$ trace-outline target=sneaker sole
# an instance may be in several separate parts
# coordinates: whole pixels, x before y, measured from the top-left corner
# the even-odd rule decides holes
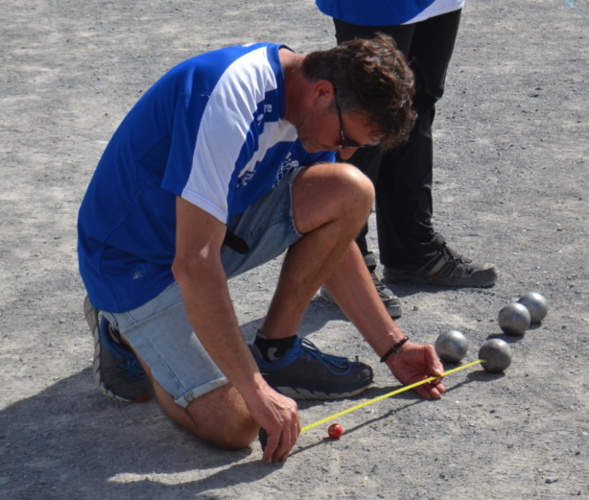
[[[105,396],[123,402],[149,402],[152,398],[151,394],[140,394],[135,399],[125,398],[112,392],[105,387],[101,375],[101,348],[100,335],[98,329],[98,320],[97,309],[90,303],[88,295],[84,300],[84,305],[83,307],[86,320],[89,326],[93,338],[94,348],[94,353],[92,367],[92,373],[94,381],[100,393]]]
[[[99,336],[93,333],[94,346],[95,352],[99,355],[95,355],[92,366],[93,378],[100,393],[105,396],[119,401],[131,403],[140,402],[149,402],[153,397],[148,393],[140,394],[134,399],[126,398],[111,391],[105,386],[101,376],[101,367],[99,354],[101,347],[100,340],[96,338]]]
[[[402,315],[402,306],[399,304],[395,304],[387,307],[385,304],[385,306],[391,318],[396,319],[400,318]]]
[[[361,394],[369,388],[369,384],[359,388],[340,393],[326,393],[319,390],[316,390],[311,387],[297,386],[299,387],[275,385],[270,384],[275,390],[288,397],[295,400],[301,400],[305,401],[314,400],[320,400],[324,401],[329,400],[336,400],[350,398]]]
[[[420,276],[413,274],[393,274],[387,273],[384,279],[386,282],[394,284],[408,284],[435,285],[439,286],[456,287],[486,288],[496,285],[497,277],[495,273],[491,276],[483,276],[475,280],[473,279],[463,279],[437,278],[434,276]]]

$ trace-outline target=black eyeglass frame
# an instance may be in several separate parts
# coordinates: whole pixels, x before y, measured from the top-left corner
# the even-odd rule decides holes
[[[349,140],[346,136],[344,129],[342,114],[338,99],[336,94],[334,86],[334,97],[339,123],[340,132],[341,140],[340,144],[335,146],[337,149],[354,148],[360,149],[369,147],[378,146],[381,141],[375,141],[374,143],[370,144],[361,145],[354,141]]]

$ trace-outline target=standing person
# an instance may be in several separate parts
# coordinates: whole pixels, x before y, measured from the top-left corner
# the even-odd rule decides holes
[[[323,353],[296,334],[303,314],[319,286],[324,283],[379,357],[403,384],[442,374],[442,366],[432,346],[410,343],[387,313],[379,299],[354,239],[367,218],[375,196],[371,181],[352,165],[335,161],[334,150],[345,159],[367,144],[391,148],[406,138],[415,118],[411,107],[412,75],[390,38],[383,35],[369,41],[357,40],[304,56],[277,44],[261,43],[227,48],[197,56],[173,68],[147,91],[126,116],[106,148],[80,207],[78,226],[79,267],[88,295],[84,308],[95,338],[95,379],[104,394],[133,401],[146,395],[145,379],[168,417],[195,435],[220,447],[232,449],[247,447],[263,427],[268,435],[263,461],[285,460],[301,432],[296,403],[290,397],[332,399],[359,394],[373,381],[370,365]],[[287,251],[275,295],[252,348],[243,340],[226,281]],[[424,398],[438,398],[445,389],[438,379],[416,389]]]
[[[368,0],[361,2],[350,0],[315,0],[320,10],[333,18],[338,44],[357,38],[371,38],[376,33],[388,33],[396,42],[398,49],[404,53],[415,75],[416,89],[413,104],[418,117],[408,141],[396,149],[384,152],[375,148],[359,150],[350,160],[372,179],[375,185],[377,226],[380,260],[384,267],[384,281],[391,284],[429,284],[456,287],[486,287],[495,284],[497,275],[494,265],[478,263],[459,254],[448,246],[443,236],[434,230],[432,220],[433,212],[432,193],[433,161],[432,126],[435,114],[435,104],[443,95],[446,73],[453,52],[464,0]],[[384,303],[392,317],[401,316],[401,305],[398,298],[383,284],[375,273],[376,260],[366,243],[367,225],[357,240]]]

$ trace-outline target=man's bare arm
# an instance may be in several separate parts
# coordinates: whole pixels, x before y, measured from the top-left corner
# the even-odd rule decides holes
[[[211,357],[243,398],[252,416],[270,434],[264,456],[265,461],[284,459],[295,443],[300,429],[296,403],[272,390],[262,377],[243,337],[237,320],[229,292],[226,275],[222,266],[220,254],[227,227],[207,212],[181,198],[177,198],[176,256],[172,268],[183,297],[189,320],[197,336]]]
[[[405,336],[388,314],[378,294],[364,262],[360,251],[356,244],[352,243],[348,251],[326,284],[330,292],[340,307],[372,347],[380,358],[385,354]],[[397,353],[387,358],[386,363],[399,381],[404,384],[408,384],[443,373],[443,366],[437,357],[433,346],[405,342]],[[445,390],[439,380],[415,388],[416,392],[426,399],[438,398]]]

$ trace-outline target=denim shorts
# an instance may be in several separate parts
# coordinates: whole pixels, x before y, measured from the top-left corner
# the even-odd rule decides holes
[[[186,407],[197,398],[228,383],[225,377],[203,347],[190,326],[179,288],[174,282],[156,297],[138,308],[122,313],[103,313],[120,331],[133,348],[150,368],[155,379],[174,399],[179,406]],[[227,228],[245,242],[249,248],[248,253],[242,254],[226,246],[222,248],[221,256],[226,275],[231,278],[271,260],[281,254],[302,236],[295,227],[292,206],[292,186],[295,178],[301,168],[290,172],[278,186],[242,214],[232,217]]]

